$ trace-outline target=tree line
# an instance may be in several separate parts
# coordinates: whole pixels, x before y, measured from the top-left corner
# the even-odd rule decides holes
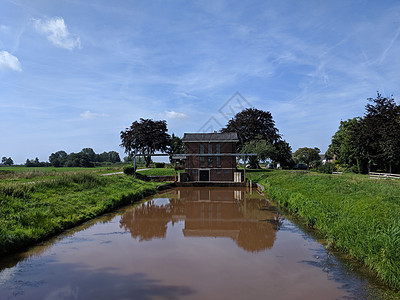
[[[69,154],[63,150],[61,150],[50,154],[48,162],[43,161],[39,161],[39,158],[31,159],[26,159],[24,166],[29,167],[46,167],[50,166],[57,167],[93,167],[97,165],[112,164],[121,162],[118,152],[114,151],[105,152],[98,154],[91,148],[83,148],[80,152],[76,153],[73,152]],[[3,157],[1,163],[1,164],[10,166],[14,164],[14,163],[11,157]]]
[[[100,154],[96,154],[92,148],[83,148],[80,152],[76,153],[73,152],[69,154],[62,150],[51,154],[49,157],[49,165],[56,167],[92,167],[106,163],[117,163],[121,162],[119,154],[115,151],[104,152]]]
[[[345,169],[349,168],[355,172],[362,173],[373,171],[400,172],[400,105],[396,104],[393,96],[389,97],[384,97],[377,91],[377,98],[368,98],[369,103],[365,106],[365,115],[362,117],[356,117],[340,122],[339,128],[332,138],[332,140],[326,153],[326,157],[333,159],[336,165],[341,168]]]

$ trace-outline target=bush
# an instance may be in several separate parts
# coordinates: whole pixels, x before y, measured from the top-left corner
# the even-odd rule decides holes
[[[164,168],[165,167],[165,163],[162,163],[156,162],[155,165],[156,168]]]
[[[135,174],[135,170],[133,166],[125,166],[123,169],[124,174],[129,175],[133,175]]]
[[[331,174],[336,170],[335,165],[336,164],[328,162],[324,164],[319,166],[318,169],[318,171],[322,173]]]

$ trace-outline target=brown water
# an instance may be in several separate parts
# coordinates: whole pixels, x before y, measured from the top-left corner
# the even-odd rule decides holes
[[[87,223],[26,252],[0,259],[0,299],[396,299],[395,293],[381,285],[366,273],[352,270],[360,267],[350,261],[341,259],[318,243],[313,236],[282,216],[277,208],[256,193],[251,195],[243,190],[228,189],[180,188],[157,195],[138,205],[125,208]]]

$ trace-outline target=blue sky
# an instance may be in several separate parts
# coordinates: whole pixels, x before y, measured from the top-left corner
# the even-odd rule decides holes
[[[96,153],[114,150],[122,152],[119,133],[140,117],[167,120],[169,132],[182,136],[184,132],[198,132],[204,130],[219,130],[233,114],[248,106],[271,112],[280,132],[295,150],[301,147],[319,147],[324,153],[341,120],[363,115],[367,99],[379,91],[385,96],[393,95],[398,103],[400,92],[400,1],[372,1],[158,1],[0,0],[0,125],[1,131],[0,156],[11,156],[16,163],[24,163],[27,158],[46,161],[51,153],[56,151],[77,152],[86,147],[92,147]]]

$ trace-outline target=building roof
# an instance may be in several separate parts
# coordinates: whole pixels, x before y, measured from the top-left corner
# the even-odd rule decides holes
[[[239,141],[237,135],[237,133],[233,132],[229,132],[227,133],[184,133],[183,139],[182,139],[184,143],[193,142],[237,142]]]

